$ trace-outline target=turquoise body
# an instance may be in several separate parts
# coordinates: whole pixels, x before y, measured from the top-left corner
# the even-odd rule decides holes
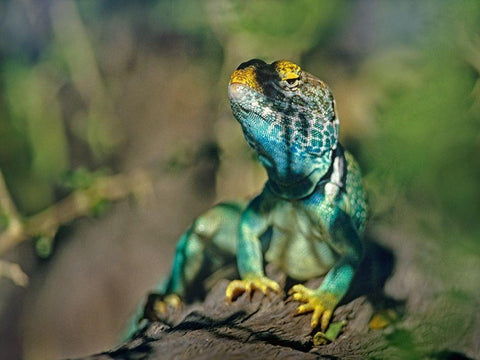
[[[255,59],[240,65],[233,74],[229,87],[229,97],[233,114],[241,126],[247,141],[256,152],[268,175],[268,180],[261,193],[250,201],[231,202],[218,204],[196,219],[178,242],[170,276],[156,291],[159,302],[168,294],[175,294],[186,300],[202,287],[202,278],[227,263],[236,261],[240,277],[246,279],[265,277],[264,266],[267,262],[275,263],[291,278],[302,281],[326,274],[322,284],[313,293],[321,303],[324,298],[328,308],[335,307],[347,291],[363,253],[361,237],[366,221],[366,202],[359,169],[354,159],[338,142],[339,123],[332,94],[325,84],[293,63],[281,61],[270,64]]]

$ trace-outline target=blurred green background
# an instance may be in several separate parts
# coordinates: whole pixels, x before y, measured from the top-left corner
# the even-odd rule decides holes
[[[266,60],[289,59],[326,81],[333,88],[341,121],[342,143],[356,155],[363,169],[371,207],[370,232],[399,256],[409,248],[428,287],[419,291],[426,296],[456,290],[466,301],[456,318],[475,321],[469,310],[478,305],[480,276],[480,5],[479,1],[283,0],[175,0],[81,0],[7,0],[0,2],[0,166],[11,195],[23,217],[34,214],[69,194],[67,173],[77,169],[117,174],[141,167],[154,171],[154,191],[143,205],[125,201],[113,204],[98,218],[79,219],[60,231],[51,251],[39,258],[31,241],[1,256],[20,263],[31,279],[26,290],[15,286],[7,279],[0,279],[0,352],[8,358],[41,359],[83,355],[111,347],[138,300],[168,271],[176,238],[197,214],[221,199],[251,195],[260,190],[265,175],[246,146],[239,127],[230,114],[225,91],[230,72],[240,63],[254,57]],[[393,296],[407,296],[393,289]],[[474,351],[466,345],[461,350]]]

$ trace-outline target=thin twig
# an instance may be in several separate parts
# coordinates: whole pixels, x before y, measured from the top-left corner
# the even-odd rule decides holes
[[[25,235],[22,221],[11,197],[9,193],[1,169],[0,171],[0,214],[4,215],[8,221],[6,230],[2,233],[0,233],[0,255],[4,253],[8,249],[15,246],[19,242],[21,242]]]
[[[0,279],[2,276],[12,280],[15,284],[19,286],[26,287],[28,284],[29,279],[27,275],[23,271],[19,265],[15,263],[11,263],[0,259]]]
[[[18,244],[32,237],[45,236],[53,238],[60,226],[68,223],[80,217],[89,215],[96,204],[101,200],[114,201],[124,198],[132,194],[140,198],[152,192],[151,176],[144,170],[139,170],[126,174],[121,174],[99,178],[87,189],[76,190],[65,198],[39,213],[21,221],[5,186],[0,185],[0,197],[4,200],[0,203],[9,219],[9,225],[6,230],[0,236],[0,256]],[[12,223],[16,218],[18,223],[12,229]]]

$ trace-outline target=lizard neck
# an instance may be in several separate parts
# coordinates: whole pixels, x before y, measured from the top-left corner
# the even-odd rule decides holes
[[[319,187],[324,187],[327,182],[332,182],[340,188],[344,187],[346,172],[345,159],[342,146],[339,143],[338,146],[322,156],[319,162],[320,166],[316,168],[308,175],[296,182],[285,184],[275,180],[275,178],[269,176],[266,186],[272,193],[284,199],[292,200],[301,199],[307,197],[319,189]]]

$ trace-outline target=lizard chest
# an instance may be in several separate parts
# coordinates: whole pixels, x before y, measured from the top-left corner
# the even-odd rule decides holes
[[[267,262],[272,262],[276,264],[291,277],[300,280],[304,280],[319,276],[327,272],[335,263],[337,259],[335,254],[328,243],[328,233],[320,224],[321,222],[314,218],[312,214],[299,203],[291,203],[286,201],[281,203],[272,211],[271,216],[272,233],[269,246],[265,254],[265,258]]]

